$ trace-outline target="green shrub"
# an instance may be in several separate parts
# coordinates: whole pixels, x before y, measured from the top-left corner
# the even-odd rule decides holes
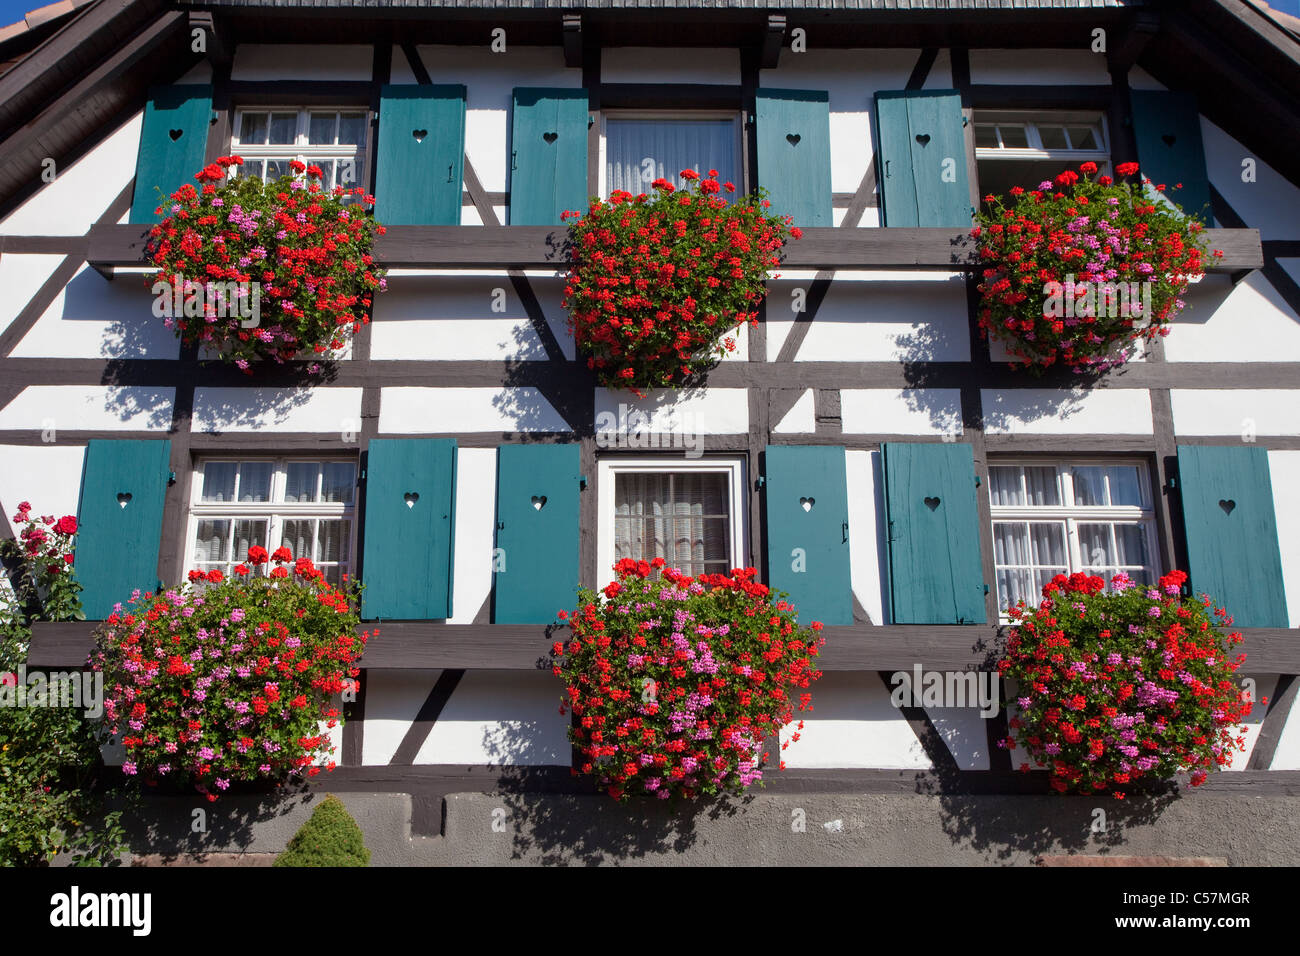
[[[337,797],[331,794],[315,809],[311,816],[290,841],[286,850],[276,858],[274,865],[278,867],[361,867],[369,865],[370,851],[364,844],[362,831]]]

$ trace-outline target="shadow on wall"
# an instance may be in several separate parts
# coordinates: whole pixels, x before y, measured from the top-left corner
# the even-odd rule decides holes
[[[103,322],[106,315],[111,316],[99,345],[100,357],[112,359],[174,358],[178,352],[174,333],[163,325],[164,319],[153,316],[152,276],[126,275],[110,281],[91,268],[85,267],[65,286],[60,321],[72,323],[87,321]]]
[[[300,804],[312,805],[326,797],[324,793],[309,792],[303,784],[286,784],[283,788],[264,793],[237,793],[233,790],[213,804],[200,794],[192,793],[182,801],[174,790],[154,795],[146,793],[129,810],[123,821],[129,847],[134,855],[159,854],[164,862],[174,862],[183,858],[196,857],[201,860],[208,854],[247,852],[252,848],[260,830],[269,822],[288,815]]]
[[[594,435],[594,397],[595,379],[584,363],[572,364],[563,359],[558,362],[543,357],[538,360],[508,359],[502,381],[503,388],[492,398],[492,405],[503,419],[512,422],[515,432],[544,433],[555,429],[554,413],[558,413],[572,428],[574,440]],[[502,346],[506,354],[524,355],[537,347],[538,338],[532,323],[517,325],[513,330],[511,347]],[[524,434],[522,441],[541,440]]]

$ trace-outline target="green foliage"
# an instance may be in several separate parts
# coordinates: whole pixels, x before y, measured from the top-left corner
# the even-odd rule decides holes
[[[370,851],[364,844],[363,833],[341,801],[331,793],[314,811],[311,816],[290,841],[286,850],[276,858],[274,865],[278,867],[362,867],[370,865]]]
[[[38,706],[0,706],[0,866],[36,866],[48,864],[60,851],[69,853],[74,865],[112,865],[125,845],[121,810],[107,810],[107,801],[119,795],[100,781],[103,770],[100,747],[106,735],[98,722],[85,717],[81,708]],[[65,518],[58,523],[32,517],[24,506],[14,520],[23,531],[21,544],[12,540],[0,541],[0,557],[8,574],[8,585],[0,584],[0,679],[13,686],[26,659],[33,622],[82,620],[78,586],[61,554],[71,554],[74,531],[56,531],[56,527],[75,529],[75,519]]]

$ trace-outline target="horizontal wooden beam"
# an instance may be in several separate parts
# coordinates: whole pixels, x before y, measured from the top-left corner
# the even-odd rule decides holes
[[[562,227],[506,226],[391,226],[376,244],[376,258],[388,268],[562,268],[566,260],[567,231]],[[976,245],[966,231],[942,228],[847,228],[817,227],[803,230],[803,238],[786,244],[784,268],[849,269],[928,269],[962,271],[979,267]],[[138,225],[105,224],[93,226],[86,241],[86,260],[105,273],[113,267],[142,265],[148,229]],[[1265,264],[1260,236],[1257,229],[1207,229],[1210,246],[1225,253],[1211,264],[1211,271],[1230,272],[1260,268]],[[19,247],[31,237],[3,237],[4,244]],[[44,245],[54,245],[54,240],[43,236]],[[66,238],[71,246],[76,237]]]
[[[380,632],[370,638],[362,663],[366,669],[479,669],[532,670],[549,668],[549,646],[567,635],[568,629],[538,625],[453,625],[433,621],[366,624],[362,629]],[[917,664],[928,670],[990,669],[1002,645],[999,628],[993,626],[855,625],[825,628],[826,643],[818,663],[826,671],[909,670]],[[35,623],[28,658],[29,667],[57,668],[82,667],[93,644],[94,622]],[[1241,671],[1248,674],[1300,674],[1300,629],[1242,629],[1247,660]]]

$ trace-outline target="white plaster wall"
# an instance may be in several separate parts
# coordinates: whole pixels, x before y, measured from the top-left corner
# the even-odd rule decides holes
[[[9,326],[53,273],[64,257],[60,255],[38,255],[6,254],[0,257],[0,288],[5,291],[0,297],[0,334]]]
[[[1238,728],[1238,734],[1245,736],[1245,751],[1232,751],[1232,760],[1223,768],[1228,771],[1241,771],[1247,769],[1255,745],[1258,739],[1263,720],[1269,707],[1261,703],[1256,703],[1251,712]],[[1237,676],[1238,682],[1252,676],[1256,683],[1256,700],[1272,699],[1277,687],[1278,680],[1276,676],[1239,674]]]
[[[841,389],[841,409],[842,429],[845,434],[914,435],[961,435],[960,389]]]
[[[1166,359],[1171,362],[1190,361],[1261,362],[1300,361],[1300,317],[1286,303],[1262,273],[1255,270],[1235,285],[1225,275],[1208,275],[1200,282],[1190,286],[1183,299],[1187,304],[1173,324],[1170,334],[1164,339]],[[1261,342],[1267,342],[1267,348],[1260,348]]]
[[[125,358],[176,359],[179,355],[179,340],[152,311],[153,297],[144,276],[130,274],[109,281],[88,265],[84,265],[58,294],[27,335],[21,340],[12,353],[14,357]]]
[[[854,595],[874,625],[886,624],[889,602],[885,587],[887,563],[884,524],[883,482],[881,478],[881,457],[878,451],[846,450],[851,586]]]
[[[39,515],[76,515],[79,502],[81,476],[86,446],[50,445],[33,446],[0,445],[0,506],[7,517],[12,518],[20,502],[28,501]]]
[[[977,708],[932,708],[926,708],[926,713],[959,767],[964,770],[989,770],[991,765],[987,741],[987,724]]]
[[[1262,240],[1300,238],[1300,189],[1264,162],[1249,149],[1202,116],[1201,128],[1209,177],[1211,182],[1249,227],[1259,228]],[[1242,182],[1242,161],[1247,158],[1255,159],[1255,182]]]
[[[854,273],[843,277],[837,273],[795,357],[800,361],[968,361],[971,355],[964,279],[952,274],[897,273],[863,274]],[[795,323],[794,307],[802,297],[805,302],[813,281],[784,273],[782,279],[769,284],[768,313],[768,361],[774,361]]]
[[[280,431],[356,433],[360,430],[362,388],[330,387],[326,388],[202,387],[194,391],[193,426],[196,431],[213,432],[244,431]]]
[[[466,672],[416,757],[415,764],[496,765],[568,765],[569,747],[566,734],[567,718],[558,712],[563,686],[547,672],[471,670]],[[383,765],[389,762],[441,672],[437,671],[368,671],[362,762],[366,765]]]
[[[646,430],[653,433],[672,434],[743,434],[748,432],[748,397],[745,388],[704,388],[683,392],[667,389],[649,390],[644,398],[637,398],[634,393],[597,388],[595,392],[595,414],[598,422],[602,413],[612,414],[620,422],[620,406],[625,404],[627,416],[638,411],[647,417]]]
[[[528,432],[567,432],[571,430],[563,418],[535,387],[504,388],[478,387],[390,387],[381,389],[380,433]]]
[[[493,449],[458,448],[454,553],[455,559],[451,624],[471,624],[490,594],[492,582],[492,555],[494,546],[497,450]]]
[[[166,430],[171,424],[174,388],[147,386],[111,386],[51,385],[27,387],[0,411],[0,429],[53,429],[56,439],[58,430],[113,431],[135,431]]]
[[[415,764],[569,766],[571,748],[567,738],[568,716],[559,714],[563,683],[548,672],[468,670],[415,758]]]
[[[1003,84],[1040,86],[1081,84],[1110,86],[1110,80],[1105,53],[1093,53],[1089,48],[1020,50],[1016,49],[972,49],[969,55],[972,84]],[[1080,43],[1088,43],[1091,35],[1086,31],[1079,31]]]
[[[56,178],[37,192],[0,223],[0,233],[16,235],[83,235],[134,177],[143,112],[134,115],[74,164],[66,167],[56,166]]]
[[[601,53],[601,82],[608,83],[740,84],[740,50],[733,48],[714,48],[606,47]]]
[[[1141,389],[1074,390],[1021,388],[1012,390],[981,389],[981,396],[986,432],[996,434],[1151,434],[1153,430],[1149,393]]]
[[[806,434],[815,432],[815,403],[813,391],[809,389],[804,391],[796,402],[791,408],[772,429],[774,433],[793,434]]]
[[[1276,747],[1273,760],[1268,769],[1277,770],[1300,770],[1300,706],[1292,705]]]
[[[812,696],[813,710],[796,714],[796,720],[780,731],[782,746],[798,731],[801,738],[780,754],[788,768],[844,768],[931,769],[932,765],[908,723],[890,701],[887,688],[877,673],[829,671],[809,689]],[[796,730],[800,718],[806,726],[802,732]]]
[[[1206,436],[1212,435],[1241,436],[1252,426],[1256,435],[1300,435],[1300,390],[1272,389],[1171,389],[1170,394],[1175,434]]]
[[[369,81],[373,73],[373,47],[369,45],[253,44],[239,44],[236,48],[231,68],[231,80],[237,81],[316,80]]]
[[[552,87],[577,88],[582,86],[581,69],[564,67],[562,48],[513,46],[508,43],[506,53],[491,54],[486,41],[482,47],[438,45],[419,46],[418,52],[434,84],[464,84],[467,88],[466,151],[484,189],[490,192],[506,191],[512,92],[515,87]],[[415,83],[415,78],[399,45],[393,49],[391,82],[396,83]],[[471,208],[462,208],[462,223],[479,221]],[[505,209],[497,208],[498,217],[504,224]]]
[[[1288,613],[1289,627],[1300,627],[1300,497],[1296,494],[1300,486],[1300,450],[1269,450],[1268,456],[1275,517],[1281,556],[1284,592]]]

